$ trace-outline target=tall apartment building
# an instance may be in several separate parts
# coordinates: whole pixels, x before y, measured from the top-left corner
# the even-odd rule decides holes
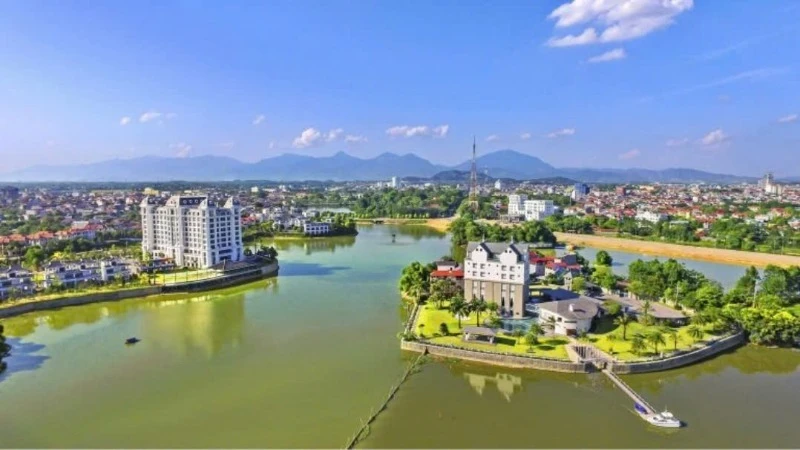
[[[213,205],[207,196],[183,196],[177,195],[169,198],[163,206],[156,198],[146,197],[140,204],[142,220],[142,250],[151,254],[155,257],[164,257],[172,259],[176,265],[200,268],[207,268],[226,260],[237,261],[243,259],[243,249],[240,205],[236,199],[230,198],[221,206]]]
[[[545,218],[554,214],[555,208],[552,200],[526,200],[524,203],[524,213],[526,221],[538,220],[542,220]]]
[[[524,215],[524,203],[527,199],[527,195],[521,194],[509,194],[508,197],[508,216],[520,216]]]
[[[583,183],[576,183],[573,188],[571,195],[571,199],[575,201],[581,200],[589,194],[590,190],[589,186]]]
[[[527,244],[511,243],[470,242],[467,247],[467,252],[464,264],[464,294],[467,301],[482,298],[488,302],[497,303],[501,314],[520,318],[524,316],[525,304],[529,297],[529,290],[528,285],[530,274],[529,248]]]

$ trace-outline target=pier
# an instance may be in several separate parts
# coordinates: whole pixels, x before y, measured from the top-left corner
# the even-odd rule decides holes
[[[646,414],[651,415],[657,413],[657,410],[650,405],[643,397],[636,392],[619,377],[608,369],[606,367],[600,371],[603,373],[621,390],[633,400],[647,410]]]

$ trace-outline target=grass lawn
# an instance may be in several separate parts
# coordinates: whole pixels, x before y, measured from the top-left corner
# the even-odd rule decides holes
[[[615,325],[610,317],[596,319],[594,331],[587,335],[588,341],[602,350],[622,360],[639,359],[645,357],[657,356],[652,345],[647,341],[647,351],[637,356],[631,350],[631,339],[634,334],[639,333],[645,335],[661,327],[655,325],[649,326],[633,321],[627,327],[626,340],[622,339],[623,332],[622,327]],[[697,342],[689,336],[687,325],[679,328],[672,328],[678,331],[677,350],[688,349]],[[659,353],[673,351],[676,345],[669,336],[665,334],[666,345],[659,345]],[[705,334],[701,342],[715,336],[704,327]],[[608,336],[614,336],[611,340]]]
[[[541,338],[538,345],[533,346],[533,352],[529,352],[529,346],[524,342],[524,338],[520,338],[518,344],[514,338],[501,333],[497,338],[495,345],[476,343],[464,343],[461,334],[463,326],[476,326],[476,314],[472,314],[466,319],[462,319],[460,328],[456,318],[447,311],[445,303],[442,309],[438,309],[432,303],[421,306],[417,322],[415,333],[424,335],[430,342],[486,351],[502,353],[514,353],[551,358],[568,359],[565,346],[569,342],[564,338]],[[446,323],[449,332],[448,336],[442,336],[439,329],[441,323]],[[488,312],[481,315],[481,321],[490,316]]]

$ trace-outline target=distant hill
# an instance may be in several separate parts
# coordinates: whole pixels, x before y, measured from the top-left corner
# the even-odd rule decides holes
[[[468,182],[471,160],[452,167],[438,165],[416,155],[385,153],[373,158],[357,158],[342,151],[330,156],[320,157],[289,154],[263,159],[254,163],[245,163],[232,158],[219,156],[201,156],[186,158],[174,158],[150,156],[130,159],[116,159],[88,164],[60,166],[38,165],[7,174],[0,174],[0,180],[21,182],[74,181],[84,182],[111,181],[129,182],[136,181],[170,181],[174,180],[195,181],[265,180],[280,181],[327,180],[339,181],[354,180],[386,180],[394,176],[413,179],[433,179],[438,182]],[[482,155],[476,160],[481,179],[548,180],[560,180],[570,183],[574,180],[593,183],[660,182],[686,183],[693,182],[720,183],[751,182],[757,178],[712,173],[691,169],[678,168],[661,170],[625,169],[556,168],[536,157],[508,149]]]

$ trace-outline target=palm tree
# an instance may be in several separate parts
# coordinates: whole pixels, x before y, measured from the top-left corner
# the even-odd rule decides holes
[[[516,328],[515,326],[511,333],[511,336],[515,338],[515,347],[519,342],[519,338],[524,337],[525,333],[522,328],[522,327],[517,326]]]
[[[627,326],[631,323],[632,319],[631,316],[624,312],[614,319],[614,324],[623,328],[623,334],[622,336],[623,340],[627,340]]]
[[[533,323],[525,336],[525,340],[531,350],[538,342],[539,336],[543,334],[543,327],[537,323]]]
[[[653,330],[648,334],[646,338],[648,342],[649,342],[653,345],[655,353],[658,354],[658,345],[667,345],[663,334],[658,330]]]
[[[482,298],[475,300],[474,298],[470,305],[470,310],[476,313],[476,326],[480,326],[480,314],[487,311],[488,305],[486,301]]]
[[[462,297],[458,296],[451,300],[449,307],[449,312],[454,315],[457,319],[459,328],[461,328],[461,316],[469,313],[469,305]]]
[[[677,346],[679,335],[677,330],[673,328],[665,327],[664,327],[662,331],[663,333],[667,335],[669,339],[673,344],[673,350],[677,351]]]
[[[646,324],[650,324],[650,318],[651,302],[649,298],[644,298],[646,299],[642,302],[642,306],[643,322]]]
[[[545,323],[544,327],[549,329],[551,333],[555,333],[554,332],[556,325],[556,320],[554,316],[548,316]]]
[[[695,325],[691,325],[687,330],[690,337],[692,337],[695,342],[699,341],[700,340],[704,337],[704,331],[699,327]]]
[[[643,350],[645,350],[646,346],[644,338],[641,334],[635,333],[632,338],[631,345],[631,352],[638,355],[641,354]]]
[[[494,302],[488,304],[488,310],[492,316],[496,316],[499,310],[499,304],[498,304]]]

